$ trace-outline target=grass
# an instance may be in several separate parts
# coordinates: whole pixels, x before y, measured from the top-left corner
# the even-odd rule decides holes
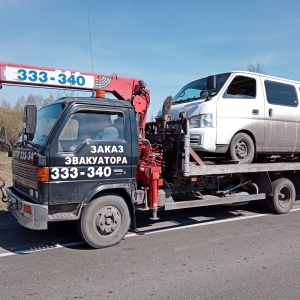
[[[5,182],[5,188],[10,186],[12,185],[11,166],[11,158],[9,158],[6,152],[0,152],[0,176]],[[6,204],[2,202],[2,194],[0,191],[0,211],[2,210],[6,210]]]

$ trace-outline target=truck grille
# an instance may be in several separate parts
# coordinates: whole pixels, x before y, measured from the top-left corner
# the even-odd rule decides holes
[[[21,185],[22,184],[15,183],[15,188],[19,190],[20,191],[21,191],[26,194],[29,194],[29,188]]]
[[[37,168],[27,164],[23,164],[19,162],[13,160],[12,163],[12,173],[16,175],[25,178],[35,181],[37,180]]]
[[[13,183],[15,191],[19,194],[20,197],[29,202],[36,203],[42,203],[43,199],[39,197],[40,198],[33,198],[31,192],[34,192],[38,190],[37,171],[37,167],[28,164],[13,160],[12,163]]]

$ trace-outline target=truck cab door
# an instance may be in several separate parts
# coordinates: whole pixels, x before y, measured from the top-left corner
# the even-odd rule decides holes
[[[130,117],[129,110],[125,108],[96,109],[79,108],[68,113],[55,136],[55,141],[51,143],[50,158],[50,176],[49,197],[51,204],[80,203],[89,192],[97,186],[125,183],[129,183],[135,175],[132,166],[133,162],[132,159]]]

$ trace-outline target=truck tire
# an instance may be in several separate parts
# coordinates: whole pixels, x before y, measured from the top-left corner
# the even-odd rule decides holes
[[[93,248],[104,248],[118,244],[124,237],[128,231],[131,219],[127,204],[126,203],[123,198],[115,194],[111,194],[109,195],[104,195],[91,201],[83,210],[79,223],[78,230],[79,228],[79,233],[83,240]]]
[[[231,159],[238,162],[240,164],[250,164],[253,160],[255,156],[255,147],[253,141],[251,137],[245,133],[241,132],[239,132],[232,138],[229,149]]]
[[[296,195],[296,193],[294,185],[289,179],[284,178],[281,178],[272,182],[273,196],[274,197],[270,197],[266,200],[268,201],[268,206],[271,211],[280,214],[284,214],[289,212],[293,207],[295,201]]]

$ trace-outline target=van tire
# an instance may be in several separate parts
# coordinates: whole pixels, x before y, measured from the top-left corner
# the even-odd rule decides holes
[[[243,132],[239,132],[232,138],[231,143],[229,149],[231,159],[238,162],[240,164],[249,164],[254,160],[255,154],[255,148],[254,143],[251,137],[247,134]]]
[[[269,209],[273,212],[279,214],[285,214],[289,212],[293,207],[295,202],[296,197],[296,193],[294,185],[289,179],[284,178],[280,178],[272,183],[273,196],[267,198],[268,204]]]
[[[79,233],[83,240],[93,248],[103,248],[112,246],[118,244],[124,237],[128,231],[130,225],[131,219],[128,207],[124,199],[118,195],[114,194],[107,194],[93,200],[84,208],[78,225]]]

